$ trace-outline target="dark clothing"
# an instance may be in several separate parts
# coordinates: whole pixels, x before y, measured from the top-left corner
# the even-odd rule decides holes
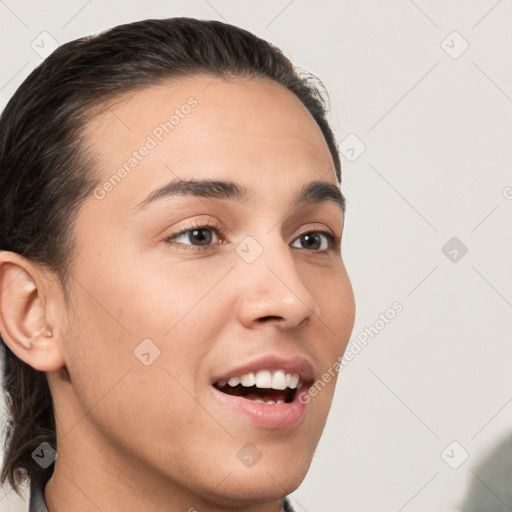
[[[44,492],[45,488],[48,478],[43,475],[35,474],[30,480],[30,493],[29,512],[48,512],[44,497]]]

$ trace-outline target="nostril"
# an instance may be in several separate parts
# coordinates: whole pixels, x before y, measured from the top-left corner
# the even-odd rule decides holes
[[[283,320],[283,318],[279,316],[278,316],[268,315],[270,316],[266,316],[259,319],[260,322],[263,322],[275,320]]]

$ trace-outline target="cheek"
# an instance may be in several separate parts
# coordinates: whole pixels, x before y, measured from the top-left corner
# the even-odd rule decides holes
[[[331,268],[328,273],[315,275],[310,284],[309,288],[320,307],[320,315],[316,327],[322,330],[325,341],[323,353],[332,357],[340,355],[348,343],[355,322],[355,303],[353,291],[350,279],[342,262],[341,262],[334,273]]]
[[[170,429],[180,417],[180,423],[187,422],[197,405],[190,395],[197,396],[205,378],[201,373],[201,362],[205,360],[215,338],[215,323],[208,320],[208,300],[198,302],[205,286],[189,286],[193,282],[182,277],[171,285],[164,279],[143,279],[139,282],[124,277],[115,290],[113,285],[107,286],[109,294],[104,289],[96,291],[96,301],[88,293],[78,290],[74,300],[78,307],[70,314],[71,320],[68,335],[69,371],[75,392],[83,410],[88,410],[101,402],[111,404],[105,411],[111,423],[118,422],[143,431],[146,421],[151,427],[151,419],[168,413],[167,424]],[[129,411],[138,411],[136,418],[129,420]],[[128,301],[124,297],[136,297]],[[216,323],[221,321],[216,314]]]
[[[198,310],[202,311],[202,316],[198,323],[192,324],[190,331],[193,335],[205,329],[214,318],[215,302],[214,294],[210,293],[226,269],[211,265],[201,265],[199,260],[194,266],[189,263],[166,259],[164,251],[156,251],[145,259],[139,255],[135,267],[145,267],[137,271],[119,278],[116,285],[117,291],[113,299],[112,310],[116,311],[115,318],[133,334],[139,338],[169,339],[175,336],[176,331],[189,321],[189,317],[197,315]]]
[[[90,425],[106,439],[119,446],[127,453],[152,453],[150,459],[158,460],[163,455],[154,440],[173,440],[165,456],[176,459],[181,457],[180,448],[192,438],[197,438],[196,446],[204,432],[212,430],[211,418],[205,414],[194,397],[202,398],[196,386],[200,380],[200,361],[204,356],[196,339],[186,338],[183,331],[175,329],[174,336],[154,340],[154,346],[146,344],[142,350],[137,350],[141,340],[106,325],[93,327],[94,316],[88,327],[83,331],[84,337],[75,337],[73,341],[78,348],[73,352],[70,373],[78,411],[69,427],[75,426],[86,413],[88,419],[73,431],[75,436]],[[183,321],[183,326],[187,331],[191,326]],[[144,353],[149,353],[149,365],[146,358]],[[160,353],[155,357],[155,347]]]
[[[316,389],[314,399],[317,407],[325,412],[329,409],[333,396],[336,383],[339,377],[339,369],[337,365],[348,344],[353,329],[355,318],[355,305],[354,296],[350,280],[344,266],[340,265],[338,271],[330,274],[323,280],[318,278],[314,283],[314,295],[320,306],[320,317],[315,324],[317,335],[312,335],[310,339],[317,339],[322,341],[314,345],[315,356],[319,363],[317,379],[314,385]]]

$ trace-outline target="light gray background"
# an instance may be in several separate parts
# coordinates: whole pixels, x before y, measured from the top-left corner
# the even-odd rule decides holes
[[[348,1],[237,1],[215,0],[175,1],[32,1],[0,0],[0,109],[31,70],[42,61],[38,54],[51,46],[48,34],[60,43],[136,19],[182,15],[223,20],[247,29],[279,45],[296,64],[322,78],[331,99],[331,120],[344,152],[342,189],[348,200],[343,253],[356,295],[357,315],[353,338],[372,324],[396,300],[405,308],[342,370],[329,420],[308,476],[292,497],[297,511],[454,511],[462,501],[474,472],[499,504],[504,494],[476,470],[476,464],[512,431],[511,336],[512,188],[510,141],[512,137],[512,41],[510,35],[512,4],[511,0],[447,1],[440,0]],[[0,511],[24,511],[27,506],[10,491],[0,489]],[[441,248],[454,236],[469,249],[462,258],[460,247],[446,257]],[[460,463],[465,449],[470,457],[457,469],[448,466]],[[355,134],[367,148],[356,158],[363,145],[348,134]],[[467,41],[469,48],[459,56]]]

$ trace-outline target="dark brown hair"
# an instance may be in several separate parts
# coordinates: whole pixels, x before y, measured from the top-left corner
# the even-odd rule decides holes
[[[87,154],[82,143],[83,128],[95,109],[124,93],[167,80],[200,73],[223,78],[238,76],[270,79],[285,87],[298,97],[316,121],[324,136],[332,157],[338,182],[341,183],[341,166],[336,142],[326,119],[326,105],[320,82],[314,76],[298,71],[278,48],[245,30],[221,22],[182,18],[146,20],[118,26],[94,36],[84,37],[61,45],[25,79],[5,108],[0,118],[0,250],[12,251],[55,273],[66,295],[74,247],[73,224],[80,206],[96,186],[93,156]],[[0,336],[4,352],[3,388],[7,406],[5,453],[0,482],[8,481],[17,493],[20,484],[40,473],[39,465],[32,459],[32,452],[44,441],[57,449],[53,403],[45,372],[38,371],[15,357]],[[45,471],[45,480],[51,477],[53,465]]]

